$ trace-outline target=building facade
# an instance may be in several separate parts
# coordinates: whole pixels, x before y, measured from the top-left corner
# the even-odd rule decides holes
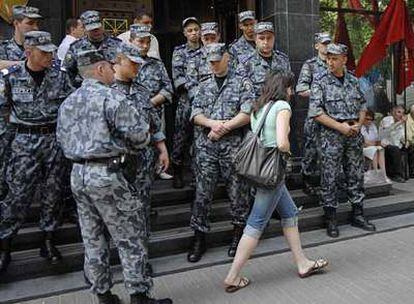
[[[104,19],[104,25],[107,31],[114,34],[119,34],[128,29],[134,18],[140,12],[148,12],[154,16],[154,33],[159,40],[161,57],[170,71],[171,58],[173,47],[184,42],[184,38],[181,32],[181,21],[188,16],[195,16],[202,22],[215,20],[219,22],[223,41],[229,43],[236,39],[239,34],[237,26],[237,13],[247,9],[255,10],[259,19],[274,22],[277,33],[277,48],[289,55],[293,71],[298,75],[303,62],[314,55],[313,42],[313,34],[319,30],[319,0],[199,0],[124,0],[120,1],[106,0],[29,0],[28,4],[40,8],[41,12],[45,19],[42,23],[42,28],[51,32],[57,45],[65,34],[64,24],[67,18],[79,16],[85,10],[92,9],[100,11]],[[307,101],[297,98],[291,106],[294,110],[292,134],[292,148],[295,154],[299,155],[301,150],[303,121],[306,114]],[[0,35],[2,39],[9,37],[12,33],[12,27],[6,22],[2,20],[0,24]]]

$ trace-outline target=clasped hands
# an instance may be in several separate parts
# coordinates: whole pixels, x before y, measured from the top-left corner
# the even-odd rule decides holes
[[[342,122],[339,130],[342,134],[348,137],[353,137],[359,134],[361,126],[360,124],[349,125],[347,122]]]
[[[217,120],[211,120],[209,123],[210,131],[208,135],[208,139],[212,141],[217,141],[222,137],[228,133],[232,131],[232,129],[228,126],[227,121]]]

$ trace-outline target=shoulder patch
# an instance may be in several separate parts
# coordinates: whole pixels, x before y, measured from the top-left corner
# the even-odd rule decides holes
[[[205,75],[201,77],[199,81],[201,84],[201,82],[205,82],[213,77],[211,76],[213,75]]]
[[[319,81],[326,77],[327,77],[328,73],[328,71],[326,70],[322,71],[324,72],[318,73],[315,75],[314,74],[314,79],[317,81]]]
[[[245,64],[247,61],[253,57],[255,53],[251,54],[241,55],[239,57],[239,61],[241,64]]]
[[[252,91],[254,90],[252,82],[248,79],[244,79],[243,81],[242,79],[242,85],[245,90],[250,92],[254,92]]]
[[[276,54],[279,56],[284,57],[288,59],[289,58],[287,54],[281,51],[277,50],[276,49]]]
[[[21,66],[18,64],[12,66],[1,70],[1,73],[3,77],[11,74],[19,70]]]
[[[317,57],[314,57],[305,61],[307,63],[313,63],[317,62]]]

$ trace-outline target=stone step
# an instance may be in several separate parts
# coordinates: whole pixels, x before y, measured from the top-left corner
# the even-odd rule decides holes
[[[170,208],[173,210],[182,206],[186,208],[191,205],[194,198],[194,189],[188,186],[183,189],[174,189],[168,186],[169,181],[164,181],[158,183],[152,195],[152,207],[156,209],[159,208]],[[318,205],[318,198],[315,196],[307,196],[301,189],[291,190],[292,196],[298,206],[310,207]],[[374,184],[366,186],[366,194],[368,198],[384,196],[388,195],[393,187],[388,184]],[[40,211],[40,204],[35,202],[32,205],[28,213],[25,227],[30,227],[38,223]],[[221,183],[217,188],[214,198],[215,200],[219,201],[227,198],[226,187]],[[188,223],[189,218],[185,216],[185,220]],[[180,223],[178,220],[174,222]],[[154,229],[158,229],[156,226]]]
[[[82,243],[74,243],[70,244],[59,246],[64,258],[63,263],[56,266],[49,265],[46,261],[38,256],[38,249],[28,250],[13,252],[13,260],[7,272],[0,277],[0,283],[10,282],[25,279],[40,277],[65,273],[81,270],[83,266],[83,247]],[[189,246],[193,233],[188,226],[154,232],[150,242],[150,254],[151,258],[171,255],[186,252]],[[371,218],[380,218],[400,214],[414,212],[414,196],[410,193],[404,193],[393,195],[383,198],[373,198],[366,200],[366,204],[365,211],[367,216]],[[211,231],[208,235],[207,240],[209,248],[216,247],[228,244],[232,236],[232,225],[227,221],[221,221],[212,223]],[[323,211],[318,207],[305,209],[301,212],[300,219],[300,227],[301,231],[307,231],[318,229],[323,226]],[[264,235],[265,238],[281,235],[282,231],[278,220],[272,219]],[[349,218],[350,212],[350,205],[344,204],[338,208],[338,220],[340,224],[345,224]],[[111,261],[114,265],[118,263],[117,254],[114,248]]]
[[[185,227],[189,225],[191,214],[191,202],[186,203],[188,204],[169,205],[161,207],[154,207],[158,215],[151,217],[151,223],[152,231],[158,231],[176,228]],[[13,242],[13,250],[25,250],[39,248],[42,240],[42,234],[37,227],[37,223],[27,223],[19,232]],[[78,228],[75,224],[65,224],[56,232],[57,244],[61,245],[73,243],[82,241],[80,235]],[[211,220],[213,222],[225,221],[230,219],[229,204],[228,199],[217,199],[212,203]],[[292,190],[291,194],[298,207],[309,208],[318,206],[318,202],[317,198],[304,194],[302,190]],[[390,190],[390,185],[384,185],[382,186],[375,186],[367,188],[366,192],[368,198],[388,195]]]

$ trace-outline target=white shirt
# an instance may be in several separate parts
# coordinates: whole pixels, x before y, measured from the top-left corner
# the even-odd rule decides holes
[[[76,38],[70,35],[66,35],[66,36],[62,41],[58,49],[57,54],[59,60],[63,61],[70,46],[73,42],[77,40]]]
[[[159,44],[157,38],[153,35],[151,34],[150,38],[151,38],[150,48],[147,55],[154,58],[161,59],[160,57],[159,50]],[[127,31],[117,36],[117,38],[121,39],[124,43],[131,44],[129,40],[130,40],[130,31]]]
[[[361,128],[361,133],[366,141],[371,141],[375,142],[379,141],[378,129],[377,128],[375,124],[376,123],[371,122],[368,126],[363,125]]]
[[[402,148],[404,140],[405,134],[405,130],[404,126],[405,124],[401,122],[395,122],[393,116],[387,116],[382,119],[380,126],[380,136],[381,142],[383,146],[390,145],[396,146]]]

